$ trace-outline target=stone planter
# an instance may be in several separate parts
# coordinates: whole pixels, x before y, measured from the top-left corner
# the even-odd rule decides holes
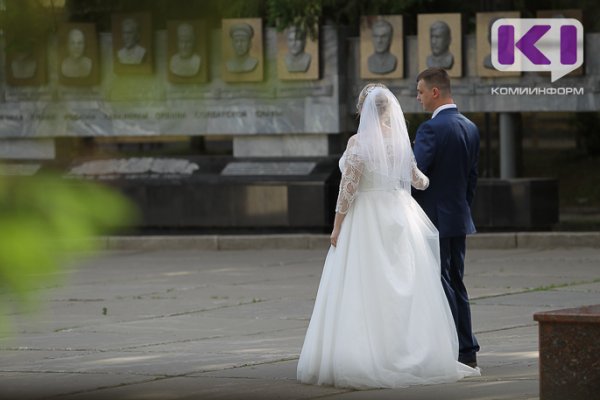
[[[535,313],[533,319],[539,322],[540,400],[586,400],[598,398],[600,391],[600,304],[596,305],[545,312]]]

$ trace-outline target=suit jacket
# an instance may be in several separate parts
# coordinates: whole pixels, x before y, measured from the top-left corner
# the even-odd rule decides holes
[[[413,195],[428,216],[439,231],[440,237],[464,236],[475,232],[475,227],[472,219],[470,207],[474,197],[478,173],[478,163],[480,142],[478,129],[475,124],[458,112],[457,108],[450,108],[440,111],[435,117],[421,124],[417,130],[414,148],[414,153],[419,169],[429,177],[430,181],[429,188],[422,192],[414,191]]]

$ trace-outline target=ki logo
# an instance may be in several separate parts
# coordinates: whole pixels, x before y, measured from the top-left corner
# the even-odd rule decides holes
[[[498,71],[551,71],[551,82],[554,82],[583,64],[583,42],[584,32],[582,24],[577,19],[557,18],[542,19],[538,18],[525,19],[517,18],[504,18],[494,22],[491,33],[492,57],[492,64]]]

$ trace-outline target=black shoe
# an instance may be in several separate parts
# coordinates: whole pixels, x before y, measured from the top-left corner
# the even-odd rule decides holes
[[[475,355],[468,357],[459,357],[459,362],[468,366],[472,368],[476,368],[477,366],[477,359]]]

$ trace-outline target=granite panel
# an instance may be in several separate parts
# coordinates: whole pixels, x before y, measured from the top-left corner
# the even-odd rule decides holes
[[[547,228],[558,222],[559,211],[558,196],[558,183],[555,179],[545,178],[492,179],[491,179],[479,179],[476,194],[472,206],[472,213],[476,226],[482,228],[518,227],[523,228]]]
[[[331,225],[333,206],[332,202],[337,192],[339,171],[336,158],[302,159],[292,162],[281,159],[266,160],[246,159],[236,160],[229,158],[207,160],[192,157],[188,160],[169,160],[184,168],[178,173],[148,173],[160,159],[133,159],[104,163],[97,161],[91,163],[77,175],[72,175],[74,179],[84,179],[101,180],[125,194],[140,210],[141,220],[136,226],[140,228],[156,229],[165,228],[196,229],[201,228],[217,229],[303,228],[320,230]],[[226,167],[236,163],[248,170],[249,174],[221,174]],[[194,166],[190,173],[182,172],[188,170],[187,166]]]

